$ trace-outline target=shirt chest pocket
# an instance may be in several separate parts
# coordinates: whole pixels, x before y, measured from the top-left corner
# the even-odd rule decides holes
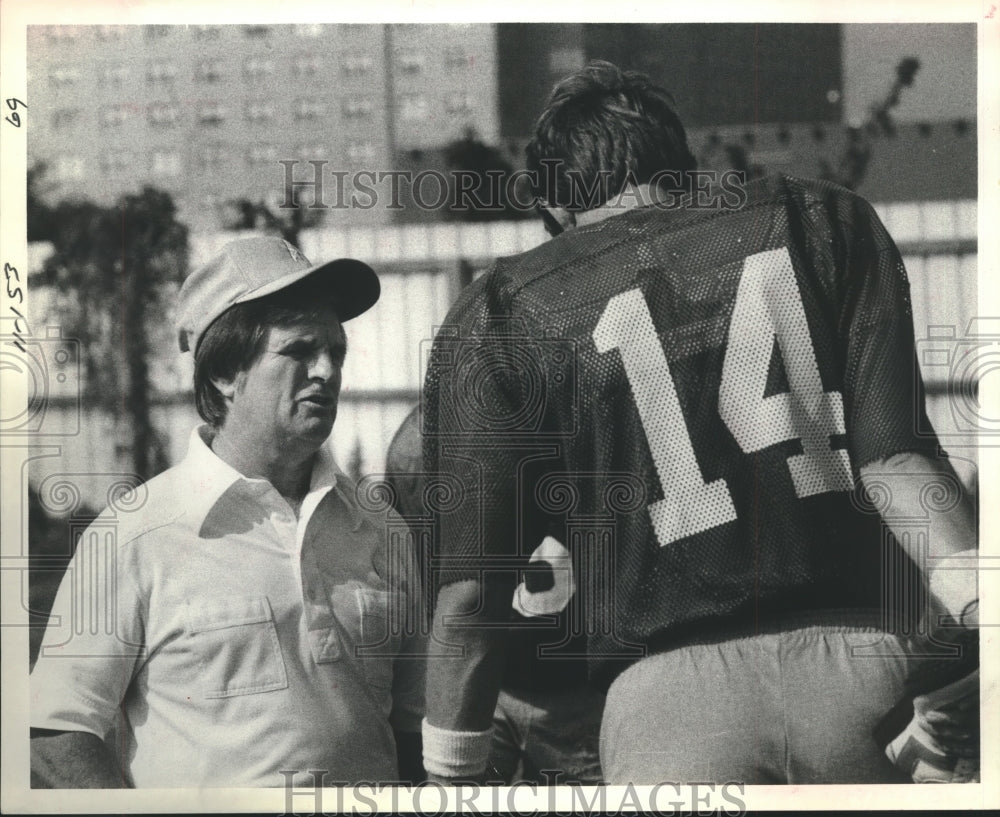
[[[228,597],[213,599],[189,599],[186,604],[187,627],[193,651],[199,663],[199,675],[202,680],[202,693],[205,698],[222,698],[266,692],[286,688],[288,683],[277,632],[271,608],[265,596],[251,597]]]

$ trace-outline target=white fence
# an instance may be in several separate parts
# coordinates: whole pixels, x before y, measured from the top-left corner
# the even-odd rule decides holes
[[[382,280],[383,297],[371,311],[347,324],[349,347],[341,406],[331,443],[342,467],[359,455],[361,473],[381,473],[387,447],[401,421],[416,402],[423,377],[424,350],[442,321],[461,283],[489,266],[493,257],[527,250],[546,239],[540,225],[532,221],[467,225],[447,224],[345,229],[338,231],[307,231],[301,238],[302,250],[314,260],[344,256],[360,257],[375,266]],[[970,322],[977,314],[977,214],[975,201],[888,204],[875,207],[902,250],[910,276],[916,335],[926,358],[922,363],[929,390],[929,412],[966,481],[974,481],[974,437],[967,432],[970,413],[975,413],[974,394],[948,387],[957,378],[954,350],[969,351],[976,342],[967,338]],[[32,484],[50,489],[61,482],[73,482],[81,501],[95,508],[106,504],[108,486],[127,470],[115,451],[113,417],[72,400],[79,383],[65,382],[52,390],[53,401],[34,400],[42,412],[35,415],[34,456],[29,472]],[[160,395],[154,400],[154,423],[166,439],[171,463],[183,456],[191,429],[197,420],[190,394],[190,362],[169,348],[153,362],[152,375]],[[193,236],[192,265],[203,262],[234,234]],[[34,292],[31,299],[34,333],[47,324],[45,292]],[[32,247],[30,261],[36,270],[44,259],[45,247]],[[53,347],[43,353],[51,359]]]

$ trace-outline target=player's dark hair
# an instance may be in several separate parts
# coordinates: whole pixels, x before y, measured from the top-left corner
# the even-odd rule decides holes
[[[216,429],[222,426],[228,409],[225,399],[213,382],[217,379],[233,380],[239,372],[248,370],[262,355],[271,327],[290,327],[305,322],[325,319],[332,302],[328,294],[307,279],[267,297],[235,305],[220,315],[203,334],[194,355],[194,387],[196,407],[200,417]]]
[[[536,124],[535,133],[526,148],[527,167],[531,174],[533,193],[544,202],[576,213],[601,206],[631,183],[638,184],[649,183],[657,173],[676,172],[674,186],[686,187],[689,183],[687,172],[696,168],[696,161],[688,147],[685,130],[673,107],[673,100],[669,93],[642,73],[622,70],[608,62],[595,60],[555,86]]]

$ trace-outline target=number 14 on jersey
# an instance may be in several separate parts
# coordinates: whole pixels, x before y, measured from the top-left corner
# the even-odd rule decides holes
[[[831,448],[830,435],[846,433],[841,392],[824,391],[800,293],[787,247],[748,256],[744,261],[729,330],[719,392],[719,414],[743,451],[748,454],[791,439],[801,439],[802,453],[788,456],[787,464],[796,493],[800,498],[854,487],[847,451]],[[664,498],[649,505],[649,512],[660,546],[738,519],[725,478],[706,483],[696,459],[669,366],[642,291],[637,288],[616,295],[608,303],[592,334],[599,353],[619,351],[659,480],[664,487]],[[790,391],[764,397],[775,337],[781,353]]]

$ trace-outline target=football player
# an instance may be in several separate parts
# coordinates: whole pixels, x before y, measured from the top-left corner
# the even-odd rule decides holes
[[[587,682],[584,639],[579,639],[557,651],[550,648],[540,655],[543,646],[562,640],[577,597],[569,550],[557,539],[547,534],[532,552],[509,602],[510,627],[501,689],[494,714],[489,766],[490,781],[507,784],[526,781],[550,785],[574,782],[590,786],[601,782],[598,742],[604,695]],[[387,451],[386,478],[392,490],[394,509],[413,527],[414,539],[420,543],[438,491],[448,492],[448,483],[428,480],[423,468],[419,405],[408,414],[394,435]]]
[[[540,540],[549,535],[568,550],[560,564],[579,603],[563,637],[537,647],[536,655],[555,662],[582,637],[593,683],[609,689],[601,731],[601,761],[607,782],[736,781],[748,783],[851,783],[908,781],[914,769],[889,760],[928,754],[885,751],[884,717],[930,687],[948,688],[949,707],[933,711],[933,698],[919,697],[917,725],[945,766],[977,753],[977,683],[953,686],[956,674],[973,678],[977,616],[975,513],[960,483],[925,427],[923,384],[916,363],[907,278],[898,250],[867,201],[836,185],[777,176],[742,184],[698,174],[670,96],[642,75],[594,62],[555,87],[528,147],[528,162],[553,240],[521,255],[501,259],[457,301],[431,355],[423,398],[426,467],[462,488],[438,524],[437,602],[424,734],[425,767],[438,780],[482,779],[489,755],[490,729],[507,647],[510,599]],[[916,564],[930,593],[926,632],[909,635],[894,623],[904,604],[882,591]]]

